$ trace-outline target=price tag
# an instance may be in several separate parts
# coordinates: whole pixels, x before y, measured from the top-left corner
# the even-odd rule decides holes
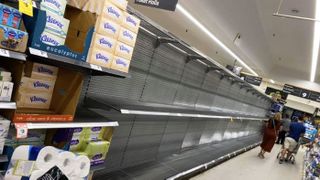
[[[33,4],[32,0],[19,0],[19,10],[20,12],[29,16],[33,17]]]
[[[102,68],[100,66],[92,64],[90,64],[90,67],[95,70],[102,71]]]
[[[27,138],[28,134],[28,128],[26,123],[15,123],[16,131],[16,138],[18,139]]]
[[[32,48],[29,48],[29,50],[31,54],[43,57],[48,58],[48,56],[47,52]]]
[[[9,51],[4,49],[0,49],[0,55],[6,57],[10,57]]]

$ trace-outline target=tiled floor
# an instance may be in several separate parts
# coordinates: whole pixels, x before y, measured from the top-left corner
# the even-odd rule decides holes
[[[261,148],[256,148],[250,151],[232,159],[199,175],[193,178],[193,180],[302,180],[303,158],[304,152],[300,147],[300,150],[296,157],[296,164],[287,163],[279,164],[276,158],[277,155],[280,150],[280,146],[276,145],[271,153],[266,155],[266,159],[260,159],[256,156]]]

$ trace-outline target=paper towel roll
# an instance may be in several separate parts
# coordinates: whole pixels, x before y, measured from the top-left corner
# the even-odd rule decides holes
[[[59,150],[51,146],[47,146],[42,149],[41,150],[37,158],[36,163],[36,168],[44,170],[49,169],[56,165],[57,165],[61,162],[59,162],[57,157],[59,157]]]
[[[90,171],[90,161],[88,157],[81,155],[79,157],[78,155],[75,159],[73,167],[74,167],[74,171],[73,175],[83,178],[87,176],[88,176],[88,175]]]
[[[75,158],[76,158],[75,154],[71,152],[67,151],[64,151],[59,153],[59,159],[58,157],[56,161],[59,161],[59,163],[56,163],[60,169],[61,169],[64,174],[68,176],[69,175],[71,174],[74,169]]]

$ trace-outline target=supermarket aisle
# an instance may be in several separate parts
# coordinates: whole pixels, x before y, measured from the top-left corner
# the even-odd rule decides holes
[[[208,171],[193,178],[193,180],[210,180],[214,179],[233,180],[258,180],[300,180],[302,176],[303,162],[303,156],[304,154],[301,148],[299,152],[296,157],[296,164],[292,165],[287,163],[279,164],[276,158],[277,154],[281,148],[277,144],[274,148],[272,153],[266,154],[266,158],[262,160],[257,157],[257,155],[260,149],[259,147],[252,150],[226,162]]]

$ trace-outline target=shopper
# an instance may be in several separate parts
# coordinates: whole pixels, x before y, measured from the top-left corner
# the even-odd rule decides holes
[[[281,126],[280,131],[278,135],[278,139],[276,143],[278,144],[282,144],[283,146],[286,134],[289,132],[289,129],[291,121],[289,118],[289,115],[288,114],[284,114],[286,115],[283,117],[285,117],[281,122]]]
[[[298,144],[300,137],[302,137],[304,134],[306,130],[306,129],[303,123],[304,123],[303,119],[301,116],[298,120],[298,122],[292,122],[290,125],[289,129],[289,133],[288,137],[285,138],[285,140],[283,148],[281,152],[281,155],[279,163],[282,164],[283,161],[286,155],[287,159],[291,154]]]
[[[281,119],[281,113],[276,113],[272,119],[271,117],[266,125],[264,132],[263,139],[263,140],[260,146],[261,148],[261,150],[257,157],[259,157],[263,159],[264,157],[265,152],[271,152],[272,149],[275,143],[279,129],[280,129]]]

